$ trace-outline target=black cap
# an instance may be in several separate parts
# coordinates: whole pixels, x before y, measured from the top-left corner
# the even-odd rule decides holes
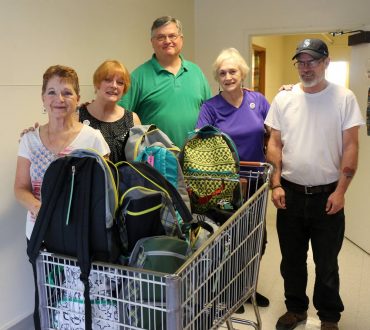
[[[321,40],[319,39],[306,39],[299,43],[296,49],[296,52],[292,59],[293,61],[299,54],[304,53],[306,53],[310,55],[316,59],[318,59],[322,57],[328,57],[329,54],[327,45]]]

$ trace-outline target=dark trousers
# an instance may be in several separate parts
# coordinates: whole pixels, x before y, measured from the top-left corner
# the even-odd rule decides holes
[[[344,307],[339,294],[339,277],[338,256],[343,242],[345,225],[344,209],[333,215],[326,215],[325,207],[329,193],[323,193],[311,195],[306,195],[284,187],[286,195],[286,210],[279,209],[277,213],[277,229],[282,257],[280,271],[283,276],[287,311],[302,313],[308,309],[309,299],[306,294],[307,278],[307,254],[310,240],[312,249],[316,274],[313,297],[313,303],[318,312],[320,320],[325,321],[338,322]]]

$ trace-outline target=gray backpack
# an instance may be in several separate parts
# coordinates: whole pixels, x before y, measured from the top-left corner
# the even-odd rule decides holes
[[[129,136],[125,146],[125,155],[127,161],[134,161],[141,151],[146,147],[158,144],[165,147],[171,151],[177,156],[180,150],[170,139],[167,135],[154,125],[137,125],[130,128]]]

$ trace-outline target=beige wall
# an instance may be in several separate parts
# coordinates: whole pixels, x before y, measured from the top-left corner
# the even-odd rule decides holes
[[[33,309],[33,276],[26,256],[25,221],[26,212],[15,200],[13,194],[13,185],[19,134],[22,129],[31,125],[37,120],[43,122],[47,119],[41,112],[41,85],[42,74],[48,66],[55,64],[65,64],[75,68],[80,77],[82,102],[93,98],[92,75],[96,67],[104,60],[110,58],[118,59],[125,63],[130,71],[150,57],[152,53],[150,41],[150,27],[155,18],[165,15],[173,15],[183,21],[185,37],[184,56],[194,60],[194,0],[63,0],[0,0],[0,37],[1,43],[0,62],[1,138],[0,142],[2,153],[0,160],[0,258],[1,262],[0,277],[1,306],[0,311],[0,329],[7,329],[18,321],[31,314]]]

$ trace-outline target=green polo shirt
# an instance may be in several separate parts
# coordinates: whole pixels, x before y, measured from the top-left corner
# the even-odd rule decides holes
[[[182,62],[181,67],[176,75],[173,74],[164,69],[158,62],[154,54],[151,59],[134,70],[131,75],[131,86],[127,93],[118,103],[124,108],[137,113],[143,125],[144,124],[154,124],[169,136],[169,137],[177,146],[181,148],[187,136],[188,132],[193,130],[196,124],[201,104],[211,96],[210,88],[207,80],[198,66],[191,62],[185,60],[180,56]]]

